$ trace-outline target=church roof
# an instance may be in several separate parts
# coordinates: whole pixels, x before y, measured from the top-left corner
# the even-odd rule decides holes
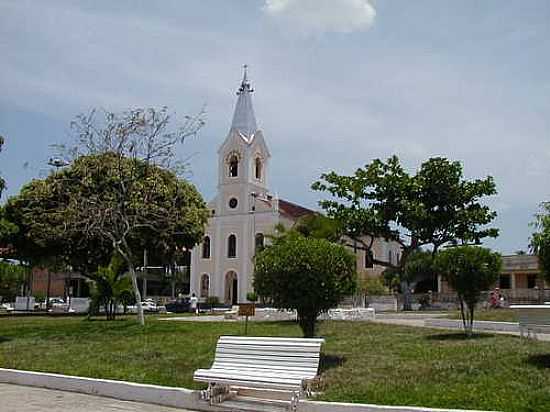
[[[284,214],[290,217],[297,219],[304,216],[314,214],[318,212],[299,205],[298,204],[281,199],[277,202],[279,203],[279,211]]]
[[[250,143],[253,138],[254,134],[258,129],[252,103],[251,95],[254,90],[252,88],[247,76],[247,67],[245,64],[243,79],[237,92],[238,98],[235,107],[231,128],[231,130],[238,131],[245,140]]]

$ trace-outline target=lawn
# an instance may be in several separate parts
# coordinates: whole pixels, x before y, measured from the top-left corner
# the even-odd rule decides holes
[[[461,335],[444,331],[366,323],[323,322],[318,333],[326,338],[321,379],[322,400],[460,408],[512,411],[550,411],[550,343],[523,341],[513,336],[495,335],[482,335],[470,340],[464,340]],[[192,381],[193,371],[200,367],[208,367],[212,361],[216,340],[220,334],[242,334],[243,325],[234,323],[200,323],[160,321],[150,316],[144,330],[131,320],[107,321],[87,321],[80,318],[1,318],[0,323],[0,367],[6,367],[195,388],[203,387]],[[256,335],[283,336],[300,336],[298,326],[290,322],[276,323],[251,323],[249,333]]]
[[[517,315],[515,311],[511,309],[492,309],[490,310],[483,310],[475,312],[474,316],[475,320],[484,321],[512,322],[518,322]],[[461,318],[460,312],[452,312],[451,317],[457,319]]]

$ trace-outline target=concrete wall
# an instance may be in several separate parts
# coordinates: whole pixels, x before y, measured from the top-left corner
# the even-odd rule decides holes
[[[0,368],[0,382],[20,385],[46,388],[87,394],[131,401],[147,403],[206,412],[227,412],[226,408],[211,406],[207,402],[200,400],[200,392],[182,388],[168,387],[102,379],[96,379],[38,372],[24,371]],[[466,412],[462,410],[440,409],[417,407],[393,406],[308,401],[307,401],[300,401],[296,412],[433,412]]]

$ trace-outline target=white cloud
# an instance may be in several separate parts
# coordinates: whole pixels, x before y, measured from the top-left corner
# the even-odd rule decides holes
[[[371,0],[266,0],[264,9],[267,14],[273,17],[282,19],[294,25],[297,30],[308,32],[348,32],[365,30],[371,27],[374,21],[376,14],[376,10]]]

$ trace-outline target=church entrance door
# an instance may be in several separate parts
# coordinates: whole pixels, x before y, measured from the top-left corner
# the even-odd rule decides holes
[[[236,305],[238,302],[238,280],[236,272],[230,270],[225,277],[225,284],[224,303],[227,304]]]

